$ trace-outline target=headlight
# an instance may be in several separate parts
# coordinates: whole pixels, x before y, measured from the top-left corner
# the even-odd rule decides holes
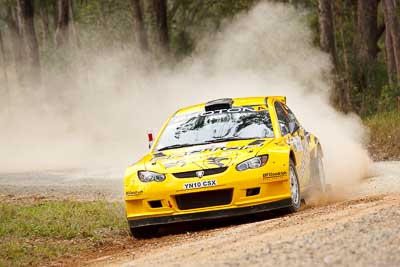
[[[138,177],[140,181],[145,183],[152,182],[161,182],[165,180],[165,175],[163,174],[158,173],[149,171],[139,171],[138,173]]]
[[[268,155],[264,155],[260,156],[257,156],[242,162],[237,165],[236,168],[239,171],[244,171],[250,169],[254,169],[259,168],[263,166],[267,163],[268,159]]]

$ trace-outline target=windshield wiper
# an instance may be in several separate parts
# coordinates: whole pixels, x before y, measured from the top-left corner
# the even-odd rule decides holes
[[[166,146],[159,149],[156,151],[161,151],[170,149],[179,148],[191,146],[198,145],[196,144],[176,144],[174,145]]]

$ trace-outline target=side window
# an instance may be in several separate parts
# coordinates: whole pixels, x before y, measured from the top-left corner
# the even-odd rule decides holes
[[[289,122],[294,122],[299,128],[300,126],[300,125],[298,121],[293,113],[286,105],[282,104],[283,107],[286,112],[284,113],[288,114],[289,120]]]
[[[282,107],[278,102],[275,102],[274,104],[281,131],[281,135],[283,136],[289,133],[289,119],[287,116],[287,114]]]

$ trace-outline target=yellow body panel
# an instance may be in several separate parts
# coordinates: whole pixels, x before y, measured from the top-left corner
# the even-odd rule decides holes
[[[124,185],[127,219],[131,220],[198,213],[209,211],[232,209],[257,205],[291,198],[289,179],[289,157],[295,162],[301,191],[305,192],[310,182],[310,160],[313,155],[318,139],[301,129],[293,135],[289,134],[282,136],[280,130],[278,120],[273,107],[275,101],[285,104],[286,97],[254,97],[233,99],[232,107],[241,106],[250,106],[269,110],[275,138],[259,138],[251,140],[242,140],[173,149],[160,152],[154,151],[161,134],[171,118],[177,114],[197,112],[204,110],[205,104],[198,105],[180,109],[167,120],[156,139],[149,153],[136,163],[128,167],[125,174]],[[232,189],[232,200],[229,204],[195,209],[179,209],[177,202],[177,196],[187,194],[217,190]],[[241,172],[236,170],[237,164],[253,157],[262,155],[269,155],[267,163],[262,167]],[[203,169],[205,170],[218,167],[227,168],[224,172],[203,177],[178,178],[173,174]],[[138,177],[138,171],[147,170],[165,174],[166,178],[164,182],[141,182]],[[247,189],[260,188],[259,194],[246,196]],[[149,201],[161,201],[161,207],[151,207]],[[306,138],[307,144],[298,146],[299,138]],[[211,162],[210,158],[222,158],[222,162]],[[194,185],[210,185],[206,187],[187,187]],[[251,143],[257,140],[256,144]]]

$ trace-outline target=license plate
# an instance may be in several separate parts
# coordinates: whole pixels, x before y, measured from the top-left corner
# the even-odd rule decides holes
[[[185,190],[192,189],[202,188],[206,187],[210,187],[217,186],[217,181],[215,180],[203,180],[205,181],[201,181],[189,183],[185,183],[183,187]]]

